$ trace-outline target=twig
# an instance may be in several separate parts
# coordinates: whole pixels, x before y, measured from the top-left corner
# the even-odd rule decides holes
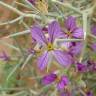
[[[55,42],[74,42],[83,41],[83,39],[56,39]]]
[[[21,70],[23,70],[23,69],[28,62],[32,57],[32,54],[30,54],[25,61],[24,64],[22,64]]]
[[[82,50],[80,57],[80,63],[82,61],[85,53],[85,51],[87,40],[87,18],[88,14],[85,13],[84,12],[82,16],[83,20],[83,28],[84,36],[84,40],[83,44],[84,42]]]
[[[96,36],[90,33],[88,35],[95,39],[96,39]]]
[[[18,14],[22,16],[24,16],[24,13],[23,13],[17,9],[1,1],[0,0],[0,5],[1,5],[9,9]]]
[[[19,48],[15,47],[15,46],[3,41],[4,40],[0,40],[0,43],[13,49],[19,52],[20,52]]]
[[[87,96],[83,90],[79,89],[80,93],[84,96]]]
[[[31,93],[35,95],[39,95],[37,94],[39,93],[31,89],[29,90],[30,92]]]
[[[1,5],[11,10],[21,16],[26,17],[30,17],[40,19],[40,16],[39,16],[35,14],[27,14],[20,11],[12,6],[9,5],[1,1],[0,0],[0,5]]]
[[[82,14],[82,10],[81,12],[78,8],[73,7],[71,4],[67,3],[63,3],[59,1],[55,0],[52,0],[52,2],[54,2],[64,6],[64,7],[68,7],[69,8],[80,14]]]
[[[10,21],[2,22],[0,22],[0,25],[3,25],[12,24],[18,21],[24,17],[22,16],[21,16],[17,17],[17,18]]]
[[[17,69],[23,61],[23,59],[21,59],[19,63],[19,64],[16,65],[7,77],[6,81],[8,81],[11,76],[15,73]]]
[[[16,0],[15,3],[16,4],[17,4],[21,6],[26,8],[30,8],[30,7],[25,5],[25,4],[17,2]]]
[[[18,36],[24,35],[30,33],[30,30],[25,30],[21,32],[17,32],[13,34],[3,37],[4,38],[12,38]]]
[[[89,15],[92,14],[93,11],[96,6],[96,2],[92,7],[83,11],[84,14],[85,12]]]

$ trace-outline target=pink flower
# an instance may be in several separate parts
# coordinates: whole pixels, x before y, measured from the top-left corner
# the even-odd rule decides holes
[[[69,16],[65,21],[65,28],[64,35],[68,38],[82,38],[83,36],[83,29],[77,26],[76,23],[76,18],[71,16]]]
[[[33,37],[37,42],[38,43],[42,45],[46,49],[40,57],[39,56],[38,62],[38,66],[41,70],[45,69],[45,68],[52,58],[52,57],[56,57],[55,58],[57,61],[59,63],[65,67],[69,67],[72,63],[72,58],[67,52],[63,52],[63,51],[59,49],[55,49],[54,44],[55,39],[62,37],[62,35],[59,23],[57,21],[53,21],[50,25],[49,23],[48,30],[48,39],[45,35],[43,31],[42,33],[42,28],[38,26],[33,26],[31,30],[32,35],[32,39]]]
[[[57,87],[60,91],[60,89],[64,89],[66,85],[67,86],[69,84],[69,80],[67,76],[63,75],[58,79],[58,76],[56,74],[52,73],[48,75],[47,75],[42,78],[42,84],[45,85],[52,84],[52,83],[57,81]]]
[[[28,0],[30,3],[34,5],[36,0]]]
[[[3,51],[1,55],[0,53],[0,59],[5,60],[3,61],[8,61],[10,59],[8,55]]]
[[[96,37],[96,25],[95,25],[93,26],[92,26],[91,30],[93,35],[95,35]]]

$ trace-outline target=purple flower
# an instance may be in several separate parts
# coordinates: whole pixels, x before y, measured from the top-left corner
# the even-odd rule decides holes
[[[39,56],[38,62],[38,66],[41,70],[45,69],[45,68],[50,61],[51,58],[52,60],[52,56],[53,58],[54,56],[58,63],[59,63],[65,67],[69,67],[72,63],[72,59],[71,55],[70,55],[66,52],[61,51],[63,50],[55,49],[54,44],[54,40],[61,37],[62,35],[61,31],[60,26],[57,21],[53,21],[50,25],[49,23],[48,30],[48,39],[45,35],[44,32],[41,31],[43,31],[41,27],[35,26],[33,26],[31,30],[32,36],[37,42],[38,43],[40,44],[46,49],[40,57]]]
[[[95,35],[96,37],[96,26],[92,26],[91,30],[93,35]]]
[[[57,78],[57,75],[52,73],[51,74],[44,76],[42,80],[42,84],[46,85],[49,84],[53,83]]]
[[[65,30],[67,31],[64,32],[67,38],[82,38],[83,36],[83,29],[79,27],[77,27],[76,22],[76,18],[71,16],[69,16],[65,21]]]
[[[96,43],[93,43],[91,46],[92,49],[95,53],[96,51]]]
[[[90,91],[89,90],[86,94],[86,96],[93,96],[92,92]]]
[[[77,70],[80,72],[86,72],[87,70],[87,66],[85,64],[77,63]]]
[[[9,60],[9,56],[3,51],[1,55],[0,53],[0,59],[5,60],[3,61],[8,61]]]
[[[46,34],[48,32],[48,28],[47,27],[43,27],[42,29]]]
[[[92,71],[96,71],[96,61],[92,60],[88,60],[87,63],[88,70],[94,72]]]
[[[77,55],[81,53],[83,47],[83,43],[81,42],[72,42],[70,49],[70,53],[73,55]]]
[[[82,50],[83,46],[83,43],[81,42],[63,42],[63,44],[61,44],[63,49],[70,53],[73,57],[80,54]]]
[[[69,84],[69,80],[67,76],[61,76],[61,78],[57,85],[58,90],[59,89],[62,89]]]
[[[34,5],[36,0],[28,0],[30,3]]]
[[[68,92],[62,92],[61,91],[60,96],[73,96]]]
[[[93,66],[93,71],[96,71],[96,62]]]
[[[64,75],[62,76],[58,79],[58,76],[56,74],[52,73],[52,74],[47,75],[42,78],[42,84],[47,85],[57,81],[57,87],[60,91],[60,89],[64,89],[66,85],[67,86],[69,84],[69,80],[68,77]]]

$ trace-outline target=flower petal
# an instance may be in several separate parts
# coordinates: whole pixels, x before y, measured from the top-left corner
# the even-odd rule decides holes
[[[78,29],[74,30],[73,34],[72,32],[73,37],[78,38],[83,38],[84,34],[83,29],[81,28],[76,28]]]
[[[86,94],[86,96],[93,96],[93,93],[90,91],[89,90]]]
[[[80,72],[86,72],[87,70],[87,66],[85,64],[77,63],[77,70]]]
[[[65,50],[65,51],[69,51],[70,46],[71,48],[72,43],[70,42],[63,42],[61,46],[61,48]]]
[[[96,51],[96,43],[93,43],[91,46],[92,49],[95,53]]]
[[[37,26],[33,26],[31,29],[32,38],[34,38],[38,43],[42,43],[45,44],[46,42],[46,38],[43,32],[42,33],[42,28],[41,28]]]
[[[62,76],[60,81],[57,85],[57,87],[59,90],[64,88],[64,87],[68,85],[69,81],[68,77],[66,76]]]
[[[68,85],[69,81],[68,77],[63,75],[61,78],[61,80],[65,83],[63,84]]]
[[[72,55],[76,55],[80,54],[81,51],[83,47],[83,43],[79,42],[75,42],[77,43],[73,42],[76,43],[70,48],[70,52]]]
[[[52,73],[51,74],[44,76],[42,80],[42,84],[47,85],[52,83],[56,80],[57,76],[56,74]]]
[[[64,82],[62,81],[60,81],[57,85],[57,87],[59,90],[64,88],[65,86]]]
[[[53,21],[50,25],[49,23],[48,29],[49,37],[49,41],[52,42],[57,38],[59,38],[61,35],[62,34],[59,23],[57,21]]]
[[[71,16],[70,16],[65,20],[65,26],[69,31],[73,31],[76,27],[76,18]]]
[[[38,62],[38,67],[41,69],[39,70],[43,70],[47,65],[49,60],[49,52],[46,51],[46,53],[45,51],[41,57],[39,57]]]
[[[60,96],[73,96],[70,92],[64,91],[62,92],[61,92]]]
[[[91,30],[93,35],[95,35],[96,37],[96,26],[92,26]]]
[[[1,55],[0,53],[0,59],[5,60],[3,61],[8,61],[10,58],[5,52],[4,50]]]
[[[53,53],[55,57],[58,62],[59,63],[65,67],[67,67],[68,68],[73,62],[71,55],[68,54],[68,53],[58,50],[54,50],[54,53]]]
[[[35,5],[36,0],[28,0],[31,4]]]

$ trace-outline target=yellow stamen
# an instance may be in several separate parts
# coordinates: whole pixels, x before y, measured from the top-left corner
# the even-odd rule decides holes
[[[56,80],[57,84],[59,81],[60,83],[61,77],[57,76]]]
[[[54,49],[52,44],[50,43],[48,43],[47,47],[48,51],[50,51]]]
[[[71,32],[69,31],[68,30],[67,35],[71,37]]]

